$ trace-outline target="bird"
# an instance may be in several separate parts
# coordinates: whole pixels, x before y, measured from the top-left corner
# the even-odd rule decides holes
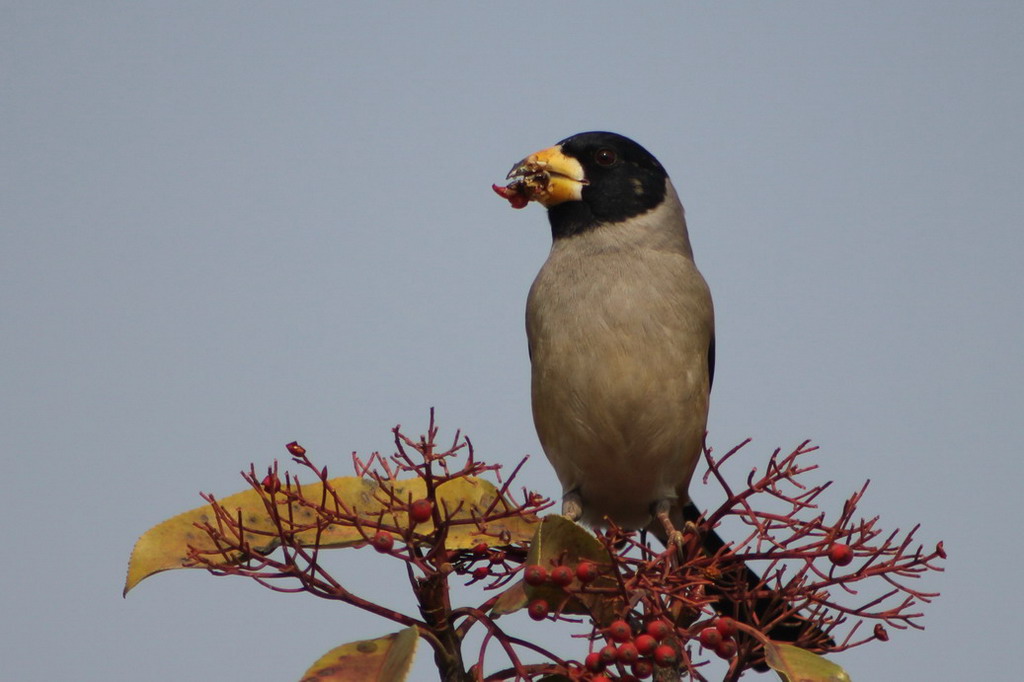
[[[532,414],[541,446],[562,484],[562,515],[598,529],[612,523],[621,528],[649,531],[667,545],[681,546],[682,530],[701,516],[690,499],[689,486],[704,445],[715,366],[715,322],[711,291],[695,263],[683,206],[665,168],[649,151],[631,139],[612,132],[593,131],[576,134],[517,162],[507,176],[511,183],[492,188],[518,209],[533,201],[545,206],[552,236],[551,250],[528,292],[526,311],[526,329],[531,367]],[[794,642],[807,623],[791,620],[773,630],[773,637]],[[714,554],[726,544],[712,529],[703,538],[705,550]],[[758,575],[744,565],[738,576],[752,588],[761,582]],[[756,611],[769,608],[771,600],[759,600]]]
[[[616,133],[593,131],[574,135],[517,163],[509,173],[511,198],[527,197],[546,207],[552,235],[551,252],[529,290],[526,311],[533,417],[541,445],[562,486],[562,515],[598,528],[610,522],[627,529],[648,529],[665,538],[684,525],[683,506],[689,501],[688,488],[704,441],[715,362],[714,312],[710,290],[694,261],[682,204],[662,164],[640,144]]]

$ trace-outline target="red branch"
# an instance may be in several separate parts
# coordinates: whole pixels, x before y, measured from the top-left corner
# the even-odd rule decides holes
[[[216,574],[247,577],[277,592],[303,592],[342,602],[405,626],[415,626],[434,649],[442,680],[527,680],[555,674],[582,681],[596,672],[580,661],[564,660],[543,645],[511,636],[494,622],[489,610],[503,597],[498,592],[520,577],[529,547],[498,537],[470,548],[451,543],[453,530],[468,527],[483,535],[487,526],[514,518],[533,523],[553,502],[525,489],[515,500],[511,488],[525,458],[503,479],[500,466],[478,461],[470,441],[458,432],[447,447],[439,446],[432,410],[426,434],[414,439],[394,428],[395,453],[387,457],[375,452],[364,460],[352,453],[354,474],[373,483],[380,512],[362,514],[331,485],[326,466],[317,468],[299,444],[288,445],[293,464],[322,484],[311,498],[295,473],[280,474],[276,461],[260,479],[253,466],[242,476],[259,495],[272,528],[245,525],[247,520],[206,494],[213,518],[199,527],[213,540],[214,550],[191,550],[190,560]],[[546,618],[579,622],[580,607],[592,618],[587,637],[594,653],[613,643],[608,634],[609,617],[625,619],[636,632],[653,620],[665,622],[671,631],[662,642],[676,652],[675,674],[703,681],[700,669],[714,652],[701,635],[716,622],[715,610],[738,620],[733,646],[717,653],[731,659],[728,680],[763,664],[763,643],[789,628],[788,640],[816,652],[840,651],[889,638],[885,628],[920,628],[920,607],[938,594],[910,587],[909,582],[939,569],[945,553],[941,543],[930,552],[914,541],[917,525],[908,532],[882,529],[878,518],[858,516],[868,483],[850,495],[834,518],[817,506],[830,482],[810,483],[806,478],[819,467],[805,461],[818,448],[805,441],[785,455],[777,449],[760,470],[751,470],[741,488],[729,482],[722,469],[749,443],[748,439],[716,459],[707,449],[705,483],[714,479],[727,499],[688,529],[683,547],[672,553],[655,551],[633,533],[614,528],[597,536],[612,560],[598,568],[608,579],[591,584],[574,581]],[[404,561],[420,613],[404,614],[350,591],[320,563],[322,536],[330,528],[349,528],[382,555]],[[482,510],[460,501],[452,508],[438,503],[437,488],[453,480],[494,476],[499,495]],[[408,522],[411,501],[395,491],[411,477],[420,479],[431,502],[431,526]],[[700,542],[726,517],[738,518],[748,529],[746,536],[709,554]],[[452,606],[453,577],[483,584],[495,593],[479,606]],[[467,669],[461,648],[466,633],[475,626],[484,629],[483,641]],[[495,644],[510,667],[490,673],[483,672]],[[616,661],[599,665],[623,675],[636,668]],[[870,636],[856,636],[862,627],[872,622]],[[759,580],[743,566],[751,566],[763,577]]]

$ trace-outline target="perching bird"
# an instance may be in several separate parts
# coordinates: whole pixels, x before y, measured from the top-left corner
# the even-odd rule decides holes
[[[660,537],[666,536],[666,521],[675,529],[683,527],[682,507],[688,500],[688,486],[700,454],[706,426],[714,363],[714,320],[710,291],[694,262],[681,203],[662,165],[638,143],[613,133],[592,132],[575,135],[518,163],[510,173],[512,192],[536,200],[547,208],[553,239],[552,251],[528,293],[526,323],[532,369],[533,415],[540,441],[563,486],[563,515],[600,527],[606,518],[627,529],[649,528]]]
[[[547,208],[553,240],[551,251],[528,293],[526,324],[532,370],[532,408],[539,440],[563,487],[562,515],[600,528],[607,518],[625,529],[647,529],[663,540],[678,541],[685,519],[696,520],[698,513],[689,502],[688,487],[702,449],[715,363],[714,314],[709,288],[695,265],[681,202],[664,168],[648,151],[630,139],[607,131],[576,134],[517,163],[509,174],[510,185],[493,188],[519,209],[533,199]],[[724,545],[712,532],[704,540],[711,552]],[[756,586],[758,576],[744,568],[744,580]],[[795,631],[771,633],[780,639],[795,639]]]

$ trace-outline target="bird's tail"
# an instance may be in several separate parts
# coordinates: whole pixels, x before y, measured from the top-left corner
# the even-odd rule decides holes
[[[712,606],[721,616],[728,616],[746,624],[765,623],[776,619],[777,615],[788,608],[778,594],[768,593],[753,600],[736,598],[738,594],[757,591],[764,592],[766,588],[760,576],[744,563],[737,563],[736,568],[723,570],[721,578],[715,580],[716,586],[708,590],[717,599]],[[818,624],[795,612],[772,626],[765,634],[772,640],[791,643],[800,642],[801,646],[820,651],[834,646],[834,641]],[[672,522],[679,529],[687,521],[700,527],[704,551],[711,555],[719,553],[727,544],[712,528],[701,527],[702,514],[691,502],[687,502],[681,510],[677,507],[672,510]],[[664,544],[668,541],[664,526],[655,520],[647,529]],[[762,664],[755,667],[762,670],[768,669]]]

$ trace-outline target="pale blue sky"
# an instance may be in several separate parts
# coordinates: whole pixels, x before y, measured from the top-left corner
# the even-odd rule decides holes
[[[1016,578],[1024,561],[1020,532],[1024,225],[1024,5],[1014,2],[644,4],[608,3],[122,3],[0,2],[0,353],[0,427],[6,452],[1,608],[8,622],[0,653],[9,680],[297,680],[307,665],[337,643],[389,632],[392,624],[307,597],[275,595],[246,582],[184,571],[152,578],[121,600],[125,561],[139,533],[198,502],[197,490],[226,494],[241,489],[240,468],[267,465],[294,438],[340,475],[352,450],[388,449],[394,423],[420,433],[432,405],[446,434],[462,427],[485,459],[511,464],[532,452],[522,482],[551,496],[559,492],[530,422],[523,308],[527,289],[550,244],[542,209],[512,210],[488,189],[520,157],[578,131],[608,128],[645,144],[668,168],[687,208],[697,260],[713,290],[718,318],[718,364],[709,429],[712,446],[723,449],[753,435],[747,462],[810,437],[821,445],[821,472],[843,494],[873,480],[862,511],[895,528],[921,523],[920,541],[947,543],[948,571],[919,585],[944,595],[926,610],[925,629],[834,657],[858,680],[1013,679],[1022,620]],[[348,552],[337,557],[354,587],[373,591],[402,578],[376,556]],[[557,632],[522,617],[522,629],[547,637]],[[431,680],[429,655],[423,650],[415,679]]]

